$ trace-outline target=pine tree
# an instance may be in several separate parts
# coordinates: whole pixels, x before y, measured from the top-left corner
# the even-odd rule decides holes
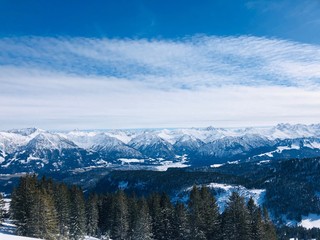
[[[138,203],[138,210],[136,219],[134,223],[133,233],[132,236],[132,240],[151,240],[153,239],[152,228],[151,218],[149,214],[148,206],[145,200],[141,199]]]
[[[202,226],[200,226],[205,234],[207,239],[210,239],[215,240],[220,238],[220,226],[219,213],[218,206],[215,199],[207,187],[203,186],[200,191],[201,201],[201,220]]]
[[[34,232],[32,224],[31,226],[32,216],[32,210],[34,202],[34,198],[36,193],[37,184],[37,180],[35,175],[26,175],[25,177],[21,177],[18,186],[13,190],[12,194],[12,198],[10,206],[10,213],[11,217],[14,221],[17,227],[17,234],[24,236],[31,236]]]
[[[161,221],[162,221],[160,212],[161,214],[160,200],[161,198],[159,194],[152,194],[148,199],[148,205],[150,214],[152,221],[152,230],[154,239],[158,239],[157,240],[161,239],[162,235]]]
[[[261,209],[256,206],[252,197],[248,200],[247,206],[249,213],[249,229],[250,239],[253,240],[262,240],[264,235],[264,228],[263,224],[262,219]]]
[[[55,187],[54,194],[55,206],[57,213],[58,223],[59,235],[59,239],[61,240],[65,240],[69,238],[70,232],[70,209],[71,207],[69,190],[67,186],[64,184],[56,184]]]
[[[206,186],[202,186],[200,190],[195,186],[194,186],[190,194],[190,199],[189,203],[191,223],[192,223],[191,228],[192,237],[195,239],[220,239],[220,224],[218,206],[215,199]]]
[[[248,240],[250,235],[249,230],[249,213],[245,203],[245,199],[235,192],[233,192],[229,198],[229,201],[223,215],[223,239],[228,240]]]
[[[56,239],[57,235],[57,219],[56,212],[52,195],[48,193],[44,185],[38,181],[35,175],[27,175],[21,178],[18,187],[13,191],[12,195],[12,199],[10,207],[10,211],[13,219],[14,219],[17,226],[17,231],[19,235],[43,238],[48,239]]]
[[[201,204],[202,204],[200,192],[198,188],[194,185],[190,193],[190,197],[189,202],[188,204],[190,213],[191,233],[191,239],[200,240],[204,240],[206,239],[206,235],[204,231],[203,230],[204,222],[203,224],[202,208]]]
[[[5,211],[4,206],[5,206],[3,196],[0,192],[0,224],[3,222],[4,218]]]
[[[83,239],[85,234],[85,228],[86,224],[85,217],[85,205],[82,190],[77,187],[73,186],[70,191],[71,206],[70,213],[70,239],[75,240]]]
[[[58,233],[57,222],[57,217],[52,196],[47,193],[46,190],[39,187],[34,193],[33,200],[33,204],[31,208],[31,212],[30,223],[32,230],[30,235],[34,237],[47,239],[50,240],[56,239]]]
[[[117,192],[117,193],[114,198],[112,210],[112,221],[111,238],[117,240],[123,240],[127,239],[128,235],[129,227],[129,216],[128,211],[127,198],[124,192],[122,191]]]
[[[178,240],[183,240],[190,239],[190,228],[188,214],[184,204],[180,203],[177,203],[175,207],[174,226],[174,238]]]
[[[111,231],[113,220],[112,211],[113,213],[113,205],[114,197],[109,194],[108,195],[102,196],[99,197],[98,204],[98,228],[100,232],[100,234],[109,236]]]
[[[133,234],[134,229],[137,221],[138,221],[139,213],[138,199],[136,197],[134,193],[133,196],[129,197],[127,200],[128,205],[129,221],[129,230],[128,237],[131,238]]]
[[[263,211],[264,229],[264,235],[263,240],[276,240],[277,238],[276,232],[275,228],[270,219],[269,216],[266,206],[265,208],[264,206]]]
[[[161,196],[160,201],[160,211],[159,216],[161,220],[160,224],[159,225],[160,235],[160,239],[174,239],[174,209],[172,204],[171,204],[169,196],[165,193],[164,192]]]
[[[86,223],[87,229],[87,234],[90,236],[95,236],[97,235],[98,223],[98,219],[99,215],[98,210],[98,199],[97,195],[90,195],[89,198],[86,203],[86,215],[87,225]]]

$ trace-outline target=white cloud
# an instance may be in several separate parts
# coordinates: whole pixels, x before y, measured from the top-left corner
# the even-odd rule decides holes
[[[174,127],[183,127],[214,125],[219,126],[235,126],[268,125],[280,122],[303,122],[308,123],[317,122],[320,117],[320,46],[303,44],[281,40],[243,36],[241,37],[197,37],[173,41],[161,40],[122,40],[73,38],[69,39],[28,37],[0,39],[0,113],[0,125],[4,128],[34,126],[53,129],[88,128]]]

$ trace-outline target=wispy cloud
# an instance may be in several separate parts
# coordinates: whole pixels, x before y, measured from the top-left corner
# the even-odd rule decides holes
[[[198,36],[179,40],[111,39],[63,38],[46,38],[34,37],[6,38],[0,39],[0,109],[1,113],[0,122],[4,128],[27,125],[34,125],[49,128],[105,128],[201,126],[212,124],[223,126],[262,125],[284,121],[293,122],[313,122],[320,118],[320,46],[275,39],[260,38],[251,36],[231,37],[219,37]]]

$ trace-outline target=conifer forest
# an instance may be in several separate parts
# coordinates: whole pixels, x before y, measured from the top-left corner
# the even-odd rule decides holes
[[[16,222],[18,235],[34,237],[51,240],[58,239],[83,239],[85,235],[93,236],[104,239],[126,240],[124,239],[147,240],[175,239],[224,240],[270,240],[277,239],[276,229],[270,220],[267,210],[256,205],[252,198],[247,202],[237,193],[232,193],[224,211],[220,213],[215,199],[206,186],[200,187],[193,186],[187,203],[172,203],[167,193],[153,193],[145,197],[137,197],[134,193],[128,194],[120,190],[114,193],[97,195],[93,193],[86,194],[78,187],[55,182],[44,177],[39,181],[35,175],[28,175],[21,178],[19,184],[13,191],[10,212],[11,216]]]

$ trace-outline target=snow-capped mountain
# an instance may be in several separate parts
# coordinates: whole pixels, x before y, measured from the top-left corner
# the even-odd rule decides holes
[[[87,136],[78,136],[80,135],[75,136],[69,135],[72,140],[79,146],[86,149],[92,150],[98,152],[101,157],[102,158],[110,160],[121,158],[142,158],[142,154],[135,149],[130,147],[123,142],[118,139],[114,137],[109,136],[104,133],[98,133],[96,134],[91,134]]]
[[[0,132],[0,158],[1,172],[14,172],[44,169],[55,170],[69,169],[87,166],[99,166],[104,165],[130,163],[130,165],[161,164],[166,161],[177,162],[183,154],[183,161],[189,165],[208,165],[233,161],[264,160],[311,157],[320,156],[320,124],[304,125],[279,124],[271,127],[226,129],[210,127],[206,128],[129,130],[86,131],[52,132],[34,128],[9,130]]]
[[[246,134],[243,136],[229,137],[225,137],[206,144],[199,148],[196,154],[197,158],[208,160],[214,160],[214,164],[215,163],[225,162],[227,160],[236,160],[246,158],[255,153],[260,153],[271,150],[275,143],[275,142],[265,137],[255,134]]]
[[[128,144],[130,146],[135,149],[139,151],[144,155],[153,158],[157,158],[172,159],[175,157],[174,150],[173,146],[170,143],[153,133],[144,133],[132,139]]]
[[[175,150],[176,153],[179,154],[183,155],[184,154],[192,154],[196,152],[203,144],[204,146],[204,142],[197,138],[191,135],[184,134],[184,135],[179,138],[174,144],[173,146]]]
[[[274,145],[274,150],[257,155],[252,158],[256,159],[280,159],[301,158],[305,158],[316,157],[320,156],[320,138],[310,137],[306,138],[298,138],[292,139],[278,140],[276,145]]]

